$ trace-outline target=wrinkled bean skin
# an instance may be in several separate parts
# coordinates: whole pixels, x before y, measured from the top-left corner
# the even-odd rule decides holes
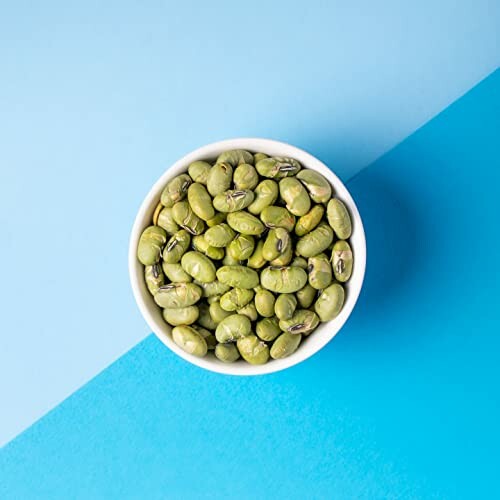
[[[344,240],[348,239],[351,235],[352,229],[351,219],[346,207],[342,201],[336,198],[332,198],[328,203],[327,208],[327,216],[328,222],[338,238]]]
[[[312,200],[317,203],[325,203],[329,201],[332,195],[332,189],[327,179],[320,173],[309,169],[305,169],[297,174],[297,178],[304,184]]]
[[[240,211],[236,212],[228,213],[227,218],[227,222],[232,229],[242,234],[249,235],[259,235],[265,230],[264,226],[260,220],[256,217],[249,213],[245,211]]]
[[[334,236],[332,228],[325,223],[321,223],[317,228],[303,236],[299,239],[296,245],[296,253],[303,257],[309,258],[325,251],[331,244]]]
[[[189,165],[188,169],[188,173],[191,178],[194,182],[202,184],[206,186],[208,174],[211,168],[212,167],[210,163],[203,161],[195,161]]]
[[[229,190],[216,196],[213,201],[213,207],[220,212],[226,213],[239,211],[244,209],[250,205],[254,199],[254,193],[249,190]]]
[[[294,176],[300,171],[301,167],[300,163],[294,159],[286,157],[273,157],[271,158],[266,158],[259,161],[256,165],[256,169],[261,176],[271,178],[281,179],[285,177]]]
[[[283,228],[272,228],[269,232],[263,246],[262,256],[268,261],[271,261],[290,248],[291,249],[292,242],[289,234],[287,230]]]
[[[262,317],[267,318],[274,316],[275,298],[273,294],[268,290],[262,288],[255,292],[255,304],[257,311]]]
[[[291,333],[295,335],[300,334],[308,335],[319,325],[319,317],[315,312],[305,309],[298,309],[290,319],[286,320],[280,320],[279,325],[282,331]]]
[[[171,237],[165,246],[163,252],[163,261],[166,263],[178,263],[185,252],[188,248],[191,241],[191,236],[186,230],[182,229]]]
[[[203,184],[199,183],[192,183],[188,189],[188,202],[192,210],[196,216],[205,221],[211,220],[215,215],[214,205],[212,205],[212,199]]]
[[[202,283],[209,283],[214,281],[216,277],[216,271],[215,266],[211,260],[208,257],[201,253],[196,251],[189,251],[184,254],[181,259],[181,264],[184,271],[198,281]]]
[[[274,340],[282,333],[279,324],[278,318],[274,316],[269,318],[265,318],[257,322],[256,327],[256,333],[259,338],[265,341],[270,342]]]
[[[221,223],[208,229],[204,235],[207,242],[212,246],[217,248],[221,248],[225,247],[233,240],[236,235],[234,231],[229,225],[225,223]]]
[[[226,251],[228,255],[235,259],[239,261],[248,259],[252,254],[254,250],[255,246],[255,241],[252,236],[246,235],[238,234],[228,246]]]
[[[248,335],[251,333],[251,323],[247,316],[237,314],[233,314],[222,320],[217,326],[215,334],[218,342],[223,343],[232,342]]]
[[[263,249],[264,241],[260,239],[255,249],[251,256],[249,258],[247,264],[250,268],[259,269],[263,267],[267,262],[263,255]]]
[[[248,211],[254,215],[259,215],[265,208],[274,204],[278,197],[279,191],[278,185],[274,180],[266,179],[258,184],[255,189],[254,195],[255,195],[253,202],[248,206]]]
[[[179,225],[175,222],[173,216],[173,211],[171,207],[163,207],[158,216],[157,225],[161,227],[166,231],[168,235],[172,235],[181,229]]]
[[[279,190],[281,198],[285,201],[287,210],[294,215],[301,217],[309,212],[311,205],[311,200],[303,184],[295,178],[291,177],[283,178],[279,183]]]
[[[164,285],[165,281],[165,277],[161,267],[159,263],[153,264],[155,265],[145,267],[145,281],[149,292],[153,295],[157,292],[160,287]]]
[[[237,347],[244,360],[251,364],[256,365],[265,364],[269,358],[269,347],[255,335],[251,334],[237,340]]]
[[[286,320],[290,319],[293,315],[296,309],[297,304],[297,300],[295,296],[289,292],[285,294],[281,294],[276,298],[275,305],[274,309],[276,317],[280,320]]]
[[[193,283],[172,283],[172,284],[161,286],[154,296],[154,300],[160,307],[172,309],[175,308],[181,308],[193,305],[198,302],[202,295],[202,291],[200,287]]]
[[[334,283],[322,291],[317,299],[314,307],[315,311],[322,322],[329,321],[335,318],[340,312],[344,304],[345,294],[343,287],[339,283]]]
[[[163,262],[162,264],[163,272],[172,283],[188,283],[193,281],[191,276],[184,271],[180,263],[171,263]]]
[[[273,344],[270,350],[270,356],[274,359],[280,359],[285,358],[289,356],[295,352],[299,346],[302,339],[302,335],[294,334],[288,332],[284,332],[279,336]]]
[[[188,201],[180,201],[175,204],[172,208],[173,217],[176,223],[181,227],[186,230],[192,235],[199,235],[204,231],[205,227],[203,220],[198,217],[194,212],[190,206]]]
[[[228,285],[224,284],[217,280],[209,283],[196,283],[202,290],[202,297],[207,298],[222,295],[228,291],[230,287]]]
[[[322,205],[315,205],[308,213],[298,219],[295,228],[295,234],[300,237],[308,233],[318,226],[322,219],[325,211]]]
[[[225,162],[229,164],[233,167],[235,167],[241,164],[248,164],[253,165],[254,159],[253,155],[249,152],[245,150],[239,149],[227,151],[219,155],[217,159],[217,163],[221,163]]]
[[[252,301],[254,294],[253,290],[240,288],[233,288],[227,292],[221,297],[220,302],[222,309],[232,312],[236,311],[241,308],[242,308]]]
[[[255,288],[259,283],[259,276],[255,270],[239,265],[234,265],[232,266],[224,266],[218,269],[216,273],[218,280],[223,283],[232,287],[250,289]]]
[[[207,344],[205,340],[193,327],[187,326],[177,326],[172,329],[172,339],[181,349],[188,353],[198,357],[202,357],[206,355],[207,351]]]
[[[158,226],[149,226],[142,233],[139,240],[137,253],[138,259],[143,265],[148,266],[155,264],[160,260],[162,249],[165,244],[167,237],[166,231],[162,228]]]
[[[229,344],[231,343],[223,344],[218,343],[215,349],[215,356],[221,361],[225,363],[232,363],[238,360],[240,356],[239,352],[235,344]]]
[[[232,312],[230,312],[222,308],[220,303],[219,301],[215,301],[210,304],[209,309],[210,315],[214,322],[218,324],[219,323],[224,319],[232,314]]]
[[[176,203],[182,200],[186,197],[187,191],[192,181],[192,180],[188,174],[182,174],[175,177],[170,181],[169,181],[161,194],[161,203],[166,207],[173,207],[175,203]]]
[[[295,224],[295,216],[289,212],[286,208],[282,207],[274,206],[268,206],[261,212],[260,217],[263,223],[269,228],[276,228],[280,227],[285,229],[289,232],[293,231]]]
[[[163,310],[163,314],[165,321],[169,324],[173,326],[186,325],[190,325],[196,322],[199,315],[199,311],[198,307],[194,305],[181,308],[165,309]]]
[[[159,200],[151,206],[151,225],[140,235],[136,256],[143,265],[144,283],[171,329],[173,341],[183,350],[197,356],[205,356],[210,349],[221,363],[245,362],[256,365],[292,356],[302,342],[319,324],[335,318],[343,308],[346,292],[342,284],[350,279],[353,268],[353,254],[350,244],[352,222],[346,205],[335,197],[329,181],[317,171],[305,168],[294,158],[271,157],[264,153],[238,149],[223,152],[215,159],[194,161],[181,173],[166,183]]]
[[[210,195],[214,197],[219,194],[223,193],[229,189],[231,184],[233,174],[233,170],[230,164],[225,162],[221,162],[214,165],[209,172],[207,178],[207,188]]]
[[[308,279],[310,285],[317,290],[321,290],[329,286],[332,281],[332,269],[328,257],[323,253],[322,253],[308,259],[308,270],[309,274]]]
[[[207,226],[210,228],[217,225],[222,223],[226,221],[227,214],[222,212],[217,212],[213,218],[206,221]]]
[[[343,240],[339,240],[334,244],[331,257],[333,270],[336,280],[340,282],[347,282],[351,277],[353,265],[353,255],[349,243]]]
[[[313,303],[317,295],[317,290],[308,283],[300,290],[295,293],[297,300],[301,308],[305,309],[310,308]]]
[[[278,268],[266,267],[261,274],[261,283],[264,288],[276,293],[293,293],[303,288],[307,281],[307,273],[301,267],[284,267]]]
[[[253,302],[250,302],[242,308],[237,310],[237,314],[243,315],[247,317],[252,321],[256,321],[258,318],[258,314],[255,306]]]
[[[236,190],[253,190],[257,185],[259,181],[259,177],[257,172],[253,166],[249,164],[241,164],[234,170],[233,180]]]

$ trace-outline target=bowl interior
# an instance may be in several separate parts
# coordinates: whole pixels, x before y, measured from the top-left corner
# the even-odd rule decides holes
[[[266,139],[244,138],[217,142],[195,150],[179,160],[166,171],[155,184],[141,205],[132,230],[129,248],[129,272],[134,295],[142,314],[152,330],[164,344],[181,357],[194,364],[209,370],[227,374],[242,375],[254,375],[275,372],[299,363],[311,356],[327,344],[339,331],[351,313],[359,295],[364,277],[366,262],[366,245],[364,231],[359,213],[352,198],[342,182],[326,165],[305,151],[285,143]],[[351,215],[353,228],[350,240],[354,255],[354,265],[352,275],[346,286],[346,298],[344,306],[339,315],[331,321],[320,324],[314,332],[303,340],[298,350],[286,359],[271,360],[265,365],[253,366],[241,360],[231,364],[222,363],[210,353],[205,358],[198,358],[183,351],[171,339],[171,328],[165,323],[160,310],[147,290],[143,277],[144,267],[136,258],[136,251],[139,238],[144,228],[150,225],[153,212],[159,201],[161,192],[168,181],[173,177],[187,170],[188,165],[195,160],[214,160],[220,153],[230,149],[244,149],[254,152],[262,152],[272,156],[289,156],[298,160],[304,167],[318,171],[328,179],[332,186],[335,194],[345,203]]]

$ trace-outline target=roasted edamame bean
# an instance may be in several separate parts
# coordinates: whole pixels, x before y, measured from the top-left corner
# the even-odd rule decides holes
[[[198,319],[199,315],[199,308],[193,305],[180,308],[175,308],[169,309],[167,308],[163,310],[163,315],[166,322],[173,326],[186,325],[190,325],[194,323]]]
[[[215,196],[223,193],[228,190],[231,184],[233,172],[233,168],[230,164],[225,162],[217,163],[210,169],[207,178],[207,189],[211,196]]]
[[[276,268],[268,267],[263,270],[261,274],[261,283],[263,287],[273,292],[280,293],[293,293],[303,288],[307,281],[307,273],[301,267],[293,267],[285,266]]]
[[[198,281],[204,283],[209,283],[214,281],[216,277],[216,271],[215,266],[211,260],[202,253],[195,251],[189,251],[184,254],[181,259],[181,264],[184,271]]]
[[[256,323],[256,333],[259,338],[265,341],[272,341],[276,339],[282,332],[279,326],[279,322],[278,317],[274,316],[269,318],[264,318]]]
[[[244,360],[251,364],[258,365],[266,363],[269,358],[269,348],[266,343],[261,340],[255,335],[248,335],[237,340],[237,347]]]
[[[170,181],[169,181],[164,189],[161,194],[161,203],[166,207],[173,207],[175,203],[176,203],[184,199],[187,193],[187,191],[192,181],[192,180],[188,174],[182,174],[175,177]]]
[[[309,195],[314,202],[319,203],[325,203],[330,200],[332,193],[332,189],[326,178],[318,172],[308,169],[304,169],[297,174],[297,178],[304,184],[309,193]]]
[[[239,265],[232,265],[228,266],[223,266],[217,270],[216,274],[219,281],[232,287],[251,289],[255,288],[259,283],[259,276],[255,270]]]
[[[304,337],[312,333],[319,323],[329,321],[339,314],[344,304],[346,292],[345,285],[351,277],[354,267],[351,244],[352,222],[346,205],[333,195],[333,190],[327,178],[315,170],[305,168],[294,158],[272,156],[259,152],[238,149],[223,152],[216,158],[193,161],[185,171],[168,181],[155,204],[151,219],[139,238],[136,256],[143,266],[144,282],[167,323],[172,327],[172,339],[184,351],[196,356],[205,356],[210,349],[222,363],[234,363],[241,357],[244,362],[257,365],[292,355],[299,347]]]
[[[350,217],[346,207],[342,201],[337,198],[333,198],[328,202],[327,209],[327,216],[328,222],[334,231],[337,237],[344,240],[349,238],[351,236],[352,226]]]
[[[298,309],[290,319],[286,320],[280,320],[279,325],[281,330],[294,334],[303,334],[308,335],[319,325],[319,317],[315,312],[305,309]]]
[[[154,297],[155,302],[161,307],[166,308],[180,308],[194,305],[201,297],[202,293],[201,289],[198,285],[191,283],[172,283],[160,287]]]
[[[225,363],[232,363],[239,359],[240,355],[238,350],[235,344],[228,343],[226,344],[219,343],[215,348],[215,356],[221,361]]]
[[[137,253],[139,261],[144,265],[148,266],[157,263],[160,259],[162,249],[165,244],[167,236],[166,231],[162,228],[158,226],[149,226],[142,233],[139,240]]]
[[[293,334],[289,332],[284,332],[279,336],[273,344],[270,350],[270,356],[274,359],[279,359],[287,357],[294,353],[297,349],[302,339],[302,335]]]
[[[308,259],[308,280],[310,285],[317,290],[323,289],[330,285],[332,278],[332,268],[326,254],[322,253]]]
[[[195,182],[189,186],[187,196],[189,205],[196,216],[205,221],[211,220],[215,215],[214,205],[212,203],[212,199],[203,184]]]
[[[202,357],[206,355],[207,351],[207,343],[200,333],[196,331],[193,327],[187,326],[176,326],[172,331],[172,338],[179,347],[188,353],[198,357]]]
[[[160,287],[164,285],[165,277],[159,262],[150,266],[145,266],[145,281],[149,292],[153,295],[157,292]]]
[[[295,296],[291,293],[284,293],[279,295],[276,299],[274,308],[275,314],[279,320],[286,320],[290,319],[293,315],[295,311],[297,304],[297,300]]]
[[[325,223],[321,223],[317,228],[303,236],[299,239],[296,245],[296,253],[301,256],[307,258],[312,257],[326,250],[333,241],[333,231],[331,227]]]
[[[329,321],[335,318],[340,312],[344,303],[345,293],[343,287],[337,282],[322,290],[315,304],[314,309],[322,322]]]
[[[348,242],[344,240],[339,240],[334,244],[332,252],[332,265],[335,278],[340,282],[347,282],[351,276],[353,264],[353,256],[351,248]]]
[[[236,314],[232,314],[224,319],[217,325],[215,334],[218,342],[223,343],[232,342],[250,334],[251,332],[251,323],[247,316]]]
[[[185,230],[181,229],[172,236],[168,241],[164,248],[163,253],[163,262],[170,263],[178,263],[183,255],[186,251],[191,241],[191,237],[189,233]]]
[[[289,212],[296,216],[304,216],[310,210],[311,200],[303,184],[297,179],[290,176],[280,180],[279,186],[280,196],[285,202]]]
[[[289,232],[293,231],[295,224],[295,216],[289,212],[286,208],[277,206],[269,206],[264,208],[260,214],[260,217],[263,223],[269,228],[275,228],[280,227],[285,229]]]

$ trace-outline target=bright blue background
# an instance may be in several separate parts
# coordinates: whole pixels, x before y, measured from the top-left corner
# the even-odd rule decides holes
[[[149,333],[131,297],[126,270],[127,237],[137,208],[155,179],[174,161],[192,149],[215,140],[238,136],[263,136],[289,141],[316,154],[346,179],[390,148],[496,68],[499,61],[500,2],[488,0],[399,2],[342,1],[162,2],[106,1],[66,2],[16,2],[1,2],[0,19],[0,273],[3,285],[0,290],[0,445],[17,434]]]
[[[280,498],[293,499],[498,498],[500,384],[498,298],[500,294],[500,274],[498,269],[500,157],[497,144],[500,127],[500,71],[496,72],[463,98],[348,183],[365,221],[369,252],[366,285],[351,319],[332,342],[313,358],[285,372],[257,378],[226,377],[201,370],[173,355],[152,335],[5,448],[0,460],[0,498]]]

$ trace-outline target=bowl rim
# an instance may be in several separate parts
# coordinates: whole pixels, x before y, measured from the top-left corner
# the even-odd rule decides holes
[[[273,373],[289,368],[302,362],[316,354],[332,340],[342,328],[352,312],[361,292],[366,268],[366,239],[362,220],[357,207],[350,193],[342,181],[320,160],[305,150],[284,142],[271,139],[251,137],[244,137],[217,141],[203,146],[188,153],[168,167],[148,192],[141,204],[134,221],[129,241],[128,264],[130,282],[135,300],[144,319],[155,335],[171,350],[180,357],[197,366],[213,372],[230,375],[247,376]],[[136,257],[136,251],[139,238],[143,230],[150,222],[151,213],[158,203],[161,192],[168,181],[173,177],[187,170],[187,166],[194,161],[218,157],[222,150],[244,149],[254,152],[260,151],[277,156],[288,156],[296,158],[304,167],[317,171],[325,176],[332,185],[334,192],[347,206],[351,215],[353,226],[353,232],[350,239],[356,257],[343,308],[337,317],[330,321],[320,324],[314,333],[307,338],[308,349],[300,348],[289,357],[277,360],[273,360],[263,365],[251,365],[240,360],[235,363],[225,364],[213,357],[198,358],[185,352],[175,344],[168,333],[169,327],[163,320],[157,321],[151,309],[158,311],[158,307],[147,290],[143,278],[143,266]],[[323,336],[316,335],[324,329]],[[282,151],[279,154],[272,151]]]

